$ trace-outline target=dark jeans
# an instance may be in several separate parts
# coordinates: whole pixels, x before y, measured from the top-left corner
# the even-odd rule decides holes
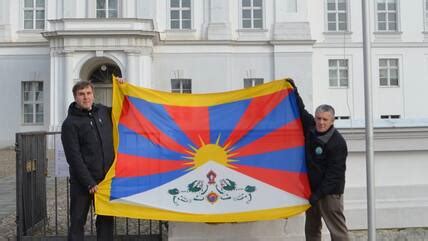
[[[70,187],[70,196],[71,200],[70,209],[70,217],[71,225],[69,231],[68,237],[68,241],[84,241],[84,226],[86,222],[88,212],[91,205],[93,201],[93,195],[89,194],[88,190],[83,188],[82,186],[77,183],[71,182]],[[112,216],[107,216],[97,215],[96,223],[97,239],[99,241],[113,241],[114,220]]]

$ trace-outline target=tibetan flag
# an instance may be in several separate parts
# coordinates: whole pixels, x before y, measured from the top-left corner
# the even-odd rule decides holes
[[[95,197],[96,214],[148,219],[196,222],[237,222],[278,219],[296,215],[306,210],[309,206],[307,199],[310,195],[310,190],[305,162],[304,137],[296,101],[295,91],[287,80],[277,80],[269,83],[246,89],[221,93],[203,94],[183,94],[163,92],[134,86],[128,83],[119,84],[114,79],[113,96],[113,111],[114,141],[116,156],[115,160],[105,179],[101,182]]]

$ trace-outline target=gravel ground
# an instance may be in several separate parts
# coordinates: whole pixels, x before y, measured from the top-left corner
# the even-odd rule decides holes
[[[16,155],[14,149],[10,148],[5,148],[7,149],[0,149],[0,178],[3,177],[12,176],[10,175],[15,175],[16,171],[15,165],[15,161]]]
[[[15,160],[16,156],[15,152],[12,148],[0,149],[0,178],[14,176],[16,172],[15,164]],[[16,217],[15,214],[15,210],[13,212],[6,216],[0,219],[0,241],[7,240],[15,240],[16,228],[15,221]]]

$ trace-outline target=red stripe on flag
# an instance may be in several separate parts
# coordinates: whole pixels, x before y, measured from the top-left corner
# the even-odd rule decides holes
[[[237,167],[235,170],[249,176],[280,189],[303,198],[308,199],[311,194],[308,177],[306,173],[292,172],[277,170],[246,166],[246,165],[233,164],[233,166]]]
[[[172,106],[168,106],[164,105],[165,108],[174,121],[181,129],[190,140],[194,143],[195,147],[201,147],[201,139],[206,144],[210,143],[210,139],[209,116],[208,107],[190,107]]]
[[[130,155],[118,153],[117,158],[117,162],[115,168],[115,177],[128,177],[143,176],[162,173],[187,168],[189,167],[184,165],[185,161],[167,160],[161,160]]]
[[[176,142],[171,138],[165,134],[161,131],[153,124],[140,113],[137,108],[132,105],[129,101],[127,97],[125,97],[122,108],[122,112],[121,117],[119,123],[123,125],[137,133],[145,137],[151,141],[170,150],[185,154],[189,154],[186,151],[187,149]]]
[[[296,147],[304,145],[304,138],[302,129],[302,125],[300,119],[297,119],[260,138],[240,148],[232,151],[237,154],[232,157],[233,158],[258,154]]]
[[[267,115],[287,96],[290,90],[285,88],[284,90],[280,91],[264,96],[254,98],[249,105],[240,120],[233,131],[225,142],[226,144],[230,146],[234,144],[256,126],[258,122],[262,120]]]

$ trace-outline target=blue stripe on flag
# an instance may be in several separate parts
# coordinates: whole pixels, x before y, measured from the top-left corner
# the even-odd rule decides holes
[[[180,169],[175,171],[157,174],[144,176],[135,177],[119,178],[113,178],[111,186],[110,200],[112,200],[129,196],[147,191],[160,186],[173,180],[187,173],[184,169]]]
[[[134,132],[120,123],[118,127],[120,139],[119,143],[118,152],[125,154],[145,157],[150,158],[168,160],[178,160],[183,159],[184,154],[179,153],[168,149],[150,141],[150,140],[143,136]]]
[[[242,157],[231,159],[237,160],[236,164],[252,166],[271,169],[275,169],[288,171],[293,172],[306,172],[306,165],[304,160],[305,156],[305,151],[303,146],[300,147],[292,148],[278,151],[260,154]]]
[[[137,98],[133,97],[128,97],[131,103],[139,110],[141,114],[166,135],[170,137],[174,140],[181,145],[185,147],[189,147],[189,145],[194,145],[188,137],[183,133],[181,129],[170,116],[165,109],[163,105],[148,102],[142,99]]]
[[[220,134],[220,141],[219,143],[222,147],[224,144],[224,142],[229,136],[239,121],[243,114],[246,110],[251,100],[245,100],[209,107],[210,123],[210,139],[211,143],[215,143]]]
[[[288,96],[281,101],[272,111],[251,130],[234,145],[232,146],[235,148],[239,148],[244,146],[252,142],[269,133],[268,131],[273,131],[281,127],[299,117],[299,113],[295,99],[294,92],[291,92]]]

